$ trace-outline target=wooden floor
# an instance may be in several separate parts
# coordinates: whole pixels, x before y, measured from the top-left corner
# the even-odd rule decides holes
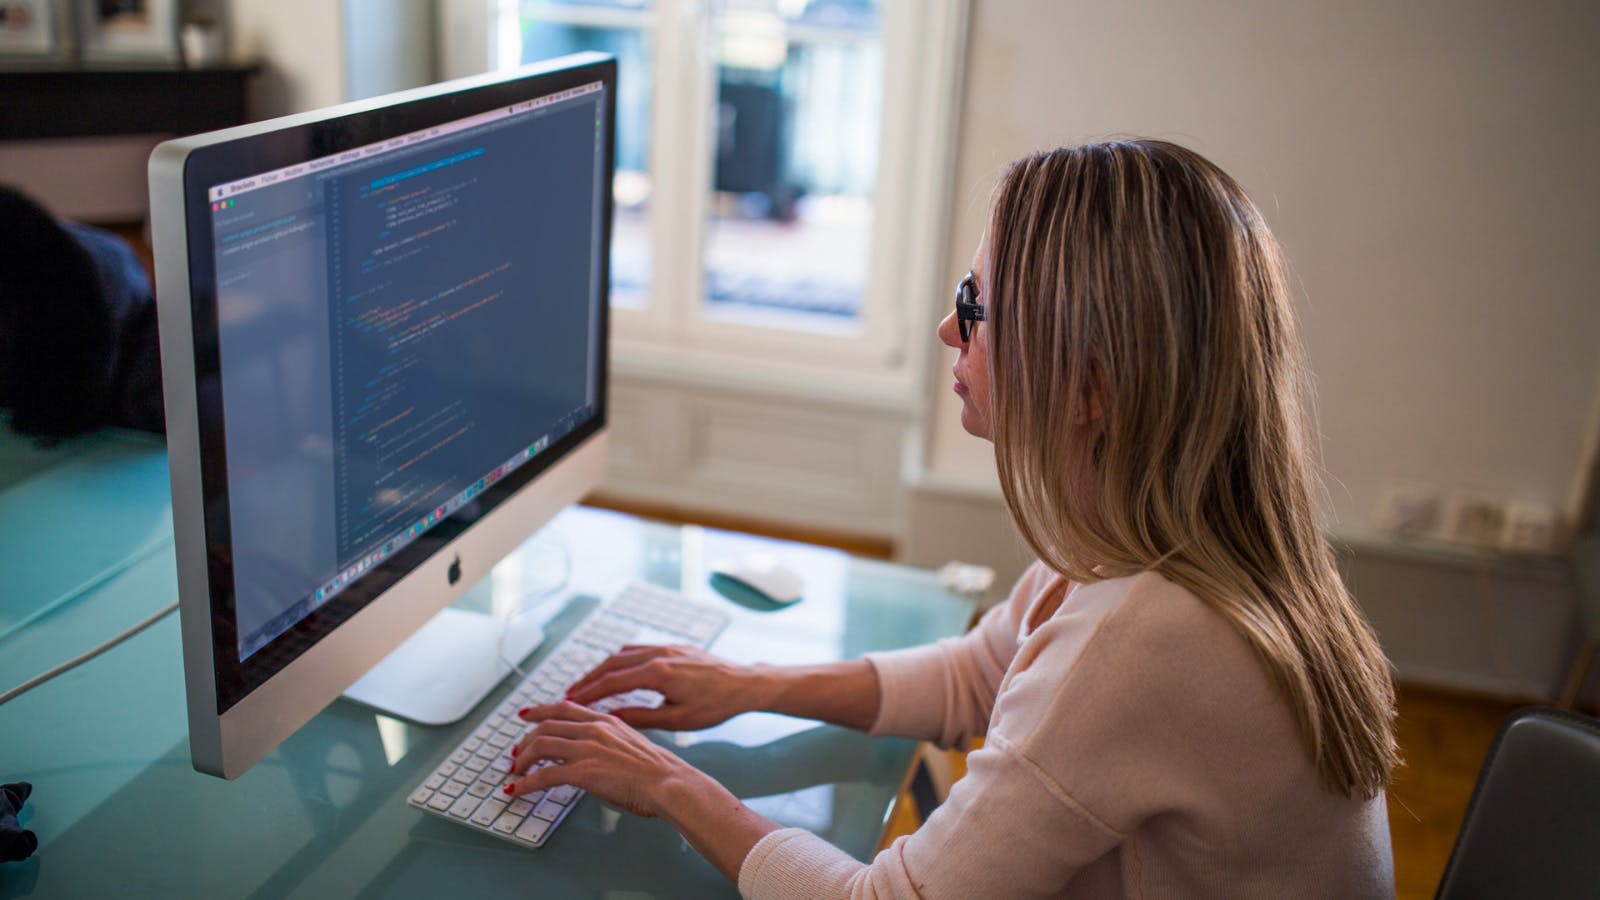
[[[1401,686],[1399,700],[1398,737],[1405,763],[1396,773],[1388,793],[1389,818],[1395,861],[1397,900],[1422,900],[1433,897],[1449,855],[1489,745],[1502,720],[1521,704]]]

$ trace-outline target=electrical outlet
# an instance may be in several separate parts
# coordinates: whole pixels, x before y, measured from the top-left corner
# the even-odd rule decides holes
[[[1436,491],[1423,485],[1394,483],[1387,486],[1380,499],[1376,516],[1377,524],[1388,532],[1407,537],[1422,537],[1434,533],[1439,526],[1440,501]]]
[[[1559,551],[1563,517],[1552,505],[1538,503],[1514,502],[1507,506],[1504,526],[1500,541],[1501,548],[1509,552],[1539,555],[1553,555]]]
[[[1451,541],[1479,548],[1495,547],[1501,544],[1507,518],[1505,505],[1500,502],[1480,497],[1465,496],[1454,498],[1449,507],[1449,513],[1445,520],[1445,530],[1442,536]]]

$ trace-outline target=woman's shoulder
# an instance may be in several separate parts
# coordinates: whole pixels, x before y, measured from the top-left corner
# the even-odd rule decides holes
[[[1012,671],[1015,688],[1044,691],[1057,714],[1063,709],[1102,703],[1111,709],[1131,702],[1147,707],[1172,707],[1190,710],[1220,702],[1228,706],[1243,698],[1270,699],[1274,693],[1267,671],[1239,630],[1215,607],[1189,589],[1151,570],[1074,586],[1054,614],[1027,635]]]

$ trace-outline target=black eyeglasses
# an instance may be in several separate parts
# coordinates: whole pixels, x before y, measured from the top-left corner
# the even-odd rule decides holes
[[[963,343],[969,342],[975,322],[985,321],[985,308],[977,302],[978,292],[973,274],[970,270],[958,284],[955,295],[955,305],[960,335]]]

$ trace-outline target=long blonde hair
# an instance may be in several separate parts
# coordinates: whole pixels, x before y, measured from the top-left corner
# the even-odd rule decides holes
[[[1309,424],[1308,374],[1302,361],[1292,297],[1281,253],[1256,207],[1233,179],[1196,153],[1166,142],[1130,139],[1055,150],[1015,161],[997,186],[989,224],[988,319],[995,447],[1004,495],[1022,536],[1045,563],[1081,583],[1099,580],[1091,565],[1118,571],[1152,570],[1188,589],[1225,616],[1251,644],[1294,712],[1300,734],[1326,786],[1346,796],[1370,798],[1383,788],[1399,758],[1393,729],[1394,693],[1385,659],[1373,633],[1342,583],[1319,521]]]

